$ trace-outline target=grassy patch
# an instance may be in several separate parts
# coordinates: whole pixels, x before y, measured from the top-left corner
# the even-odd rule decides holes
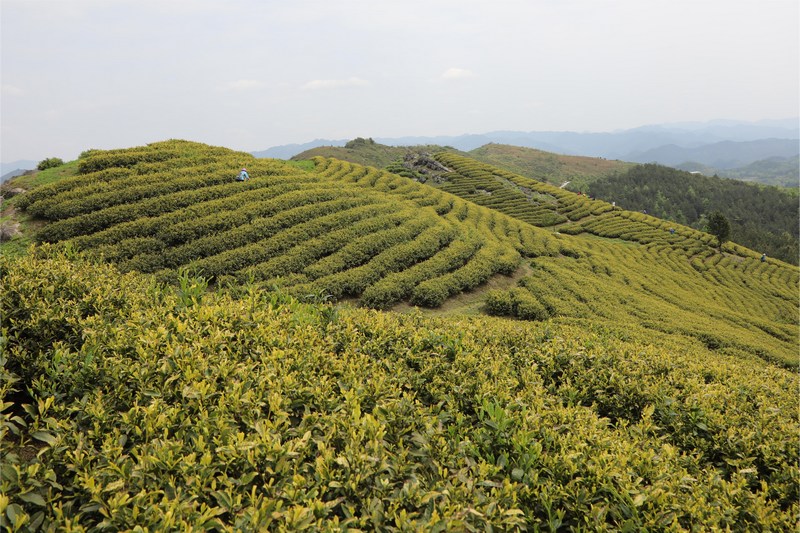
[[[303,160],[297,161],[289,160],[285,162],[292,166],[308,172],[314,171],[315,165],[314,161],[310,160]]]
[[[14,187],[17,187],[29,190],[40,186],[59,181],[64,178],[76,175],[78,172],[78,161],[75,160],[60,166],[20,176],[11,180],[9,184]]]

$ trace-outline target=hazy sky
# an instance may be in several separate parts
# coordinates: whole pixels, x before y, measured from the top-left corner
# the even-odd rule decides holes
[[[799,116],[798,0],[97,0],[0,0],[1,47],[0,158],[5,161],[51,157],[74,159],[85,149],[129,147],[176,137],[249,151],[319,138],[390,137],[409,135],[453,135],[501,130],[607,131],[655,123],[725,119],[753,120]]]

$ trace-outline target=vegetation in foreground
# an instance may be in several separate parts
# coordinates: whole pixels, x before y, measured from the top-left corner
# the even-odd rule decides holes
[[[797,374],[757,359],[725,357],[684,336],[655,334],[630,324],[609,327],[578,320],[530,323],[488,318],[436,320],[417,313],[404,315],[305,303],[248,285],[207,293],[203,280],[182,275],[177,286],[157,286],[151,278],[43,250],[18,259],[0,258],[0,297],[3,338],[0,425],[3,443],[0,475],[0,523],[10,530],[261,530],[533,530],[793,530],[799,518]]]
[[[798,484],[797,268],[729,242],[720,247],[712,235],[599,201],[450,153],[437,153],[432,161],[446,168],[438,188],[383,171],[324,157],[292,165],[181,140],[138,148],[84,153],[70,176],[33,188],[10,202],[40,227],[37,239],[57,241],[25,255],[0,257],[0,433],[0,524],[11,530],[189,529],[220,530],[595,530],[790,530],[800,519]],[[487,312],[526,320],[452,315],[445,319],[309,302],[331,296],[378,308],[411,302],[434,307],[465,294],[482,295]],[[254,179],[236,184],[232,176],[244,163]]]
[[[555,317],[579,318],[604,323],[633,323],[660,332],[691,336],[730,356],[757,356],[790,367],[797,367],[797,269],[732,243],[720,247],[712,235],[620,208],[451,153],[439,152],[425,164],[440,169],[426,183],[335,159],[315,158],[306,169],[278,160],[256,160],[247,154],[185,141],[169,141],[136,148],[85,153],[77,163],[78,174],[38,187],[12,200],[28,216],[47,221],[37,232],[38,240],[52,242],[116,263],[121,270],[154,273],[160,281],[173,282],[181,269],[188,269],[216,284],[258,282],[298,296],[323,293],[336,300],[349,299],[369,307],[385,309],[410,304],[433,309],[464,293],[477,293],[490,313],[529,320],[544,320]],[[246,183],[233,182],[231,171],[246,164],[253,178]]]

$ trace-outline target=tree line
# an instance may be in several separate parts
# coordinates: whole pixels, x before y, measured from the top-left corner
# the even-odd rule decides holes
[[[792,264],[798,264],[800,219],[798,215],[798,197],[796,193],[775,187],[757,185],[729,179],[699,175],[655,164],[644,164],[589,184],[586,191],[590,195],[611,202],[626,209],[646,212],[651,215],[703,230],[708,227],[709,218],[713,212],[719,212],[730,221],[730,239],[756,251]]]

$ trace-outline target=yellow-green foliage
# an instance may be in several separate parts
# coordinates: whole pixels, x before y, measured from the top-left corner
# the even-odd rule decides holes
[[[204,280],[177,273],[178,285],[160,288],[149,278],[57,254],[38,252],[19,259],[0,258],[1,359],[0,400],[0,526],[10,530],[296,530],[418,530],[791,531],[800,517],[797,374],[753,357],[728,358],[689,338],[643,329],[630,322],[607,326],[586,321],[526,322],[492,318],[439,319],[307,304],[245,284],[229,291],[207,292]],[[603,263],[596,263],[596,275],[607,278]]]
[[[775,362],[796,368],[798,343],[797,314],[798,273],[796,268],[779,262],[763,263],[756,257],[740,257],[705,247],[702,254],[689,261],[681,242],[635,245],[597,240],[588,243],[582,253],[574,258],[562,257],[556,258],[542,257],[531,260],[531,273],[519,281],[521,286],[549,312],[544,315],[591,319],[594,323],[629,324],[667,333],[691,336],[704,342],[710,349],[737,356],[745,354],[761,356]],[[514,289],[506,295],[494,294],[488,310],[494,314],[530,318],[509,305],[515,300]]]
[[[449,168],[439,189],[387,172],[334,159],[316,158],[310,171],[275,160],[257,160],[246,154],[186,141],[169,141],[131,149],[86,152],[77,164],[84,173],[33,189],[18,201],[28,214],[53,220],[38,233],[42,241],[67,241],[72,247],[116,263],[122,271],[155,272],[160,280],[175,281],[179,269],[186,268],[215,282],[259,281],[299,296],[326,294],[334,298],[357,297],[365,305],[384,309],[403,301],[434,308],[457,294],[477,288],[497,275],[513,275],[523,261],[531,260],[531,272],[512,290],[489,293],[486,311],[531,320],[559,317],[588,319],[596,323],[629,323],[653,330],[695,337],[714,350],[738,356],[757,355],[788,366],[797,366],[797,269],[777,261],[758,262],[758,254],[729,242],[719,251],[713,236],[640,213],[631,212],[446,152],[435,156]],[[253,179],[243,183],[232,181],[238,167],[247,166]],[[552,226],[548,232],[530,223]]]
[[[491,292],[487,299],[487,312],[530,320],[554,316],[589,319],[596,323],[633,324],[662,332],[691,336],[702,341],[711,349],[738,356],[755,355],[792,367],[798,366],[798,291],[800,276],[797,268],[779,261],[761,262],[759,254],[731,243],[718,250],[715,236],[643,214],[613,208],[609,204],[499,170],[452,153],[440,153],[436,157],[460,176],[467,176],[488,189],[492,183],[504,190],[537,191],[527,197],[533,211],[536,204],[553,206],[554,211],[573,222],[554,226],[560,232],[580,237],[571,242],[572,256],[537,257],[531,261],[532,273],[520,281],[520,288]],[[523,219],[512,210],[505,210],[509,215]]]
[[[496,274],[513,274],[522,258],[570,251],[567,240],[443,192],[390,173],[337,160],[318,158],[310,171],[277,160],[257,160],[246,154],[186,141],[168,141],[130,149],[85,152],[79,161],[80,175],[32,190],[20,204],[28,214],[52,221],[37,234],[40,241],[61,242],[118,264],[121,270],[154,273],[162,280],[174,279],[176,270],[185,267],[212,280],[254,280],[289,288],[296,294],[325,292],[335,297],[366,295],[364,302],[375,307],[388,307],[402,300],[435,307],[452,295],[475,288]],[[238,168],[246,164],[252,179],[244,183],[232,180]]]

